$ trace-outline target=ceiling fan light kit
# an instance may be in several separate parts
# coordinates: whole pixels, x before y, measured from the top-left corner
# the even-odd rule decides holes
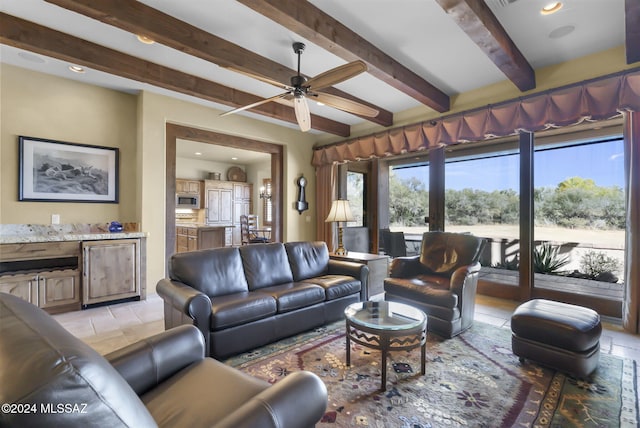
[[[326,105],[350,113],[370,117],[378,116],[378,110],[348,99],[318,91],[342,82],[367,71],[367,67],[365,63],[359,60],[336,67],[307,80],[300,72],[301,55],[305,48],[305,44],[300,42],[294,42],[292,46],[298,58],[297,74],[291,77],[290,85],[281,83],[266,77],[235,69],[234,70],[266,83],[285,89],[287,92],[247,105],[222,113],[221,117],[256,107],[263,104],[281,99],[288,101],[293,101],[293,105],[297,122],[303,133],[311,129],[311,117],[307,97]]]

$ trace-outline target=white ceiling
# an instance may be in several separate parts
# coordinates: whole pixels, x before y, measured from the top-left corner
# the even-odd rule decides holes
[[[504,80],[505,76],[435,0],[309,0],[316,6],[342,23],[400,63],[450,96]],[[485,0],[517,46],[534,69],[559,63],[624,44],[624,0],[564,0],[564,8],[554,15],[542,16],[539,11],[548,0]],[[307,46],[302,58],[302,73],[313,76],[347,62],[234,0],[139,0],[147,5],[293,69],[296,69],[296,58],[290,44],[295,41],[303,41]],[[40,0],[1,0],[0,9],[5,13],[171,68],[266,98],[281,93],[280,89],[160,44],[146,45],[141,43],[130,33]],[[94,70],[79,74],[69,73],[66,62],[1,45],[0,50],[1,62],[128,92],[146,90],[191,101],[225,111],[230,107]],[[390,111],[395,114],[421,105],[419,101],[367,73],[335,86],[342,90]],[[311,104],[312,113],[351,125],[363,122],[362,118],[327,107]],[[242,112],[241,114],[295,129],[296,125],[254,113]],[[553,36],[571,30],[561,38]],[[320,136],[323,132],[311,130]]]

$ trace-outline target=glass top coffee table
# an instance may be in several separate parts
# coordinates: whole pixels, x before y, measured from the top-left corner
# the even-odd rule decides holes
[[[409,350],[421,347],[421,375],[425,374],[426,343],[427,325],[427,315],[422,311],[402,303],[382,301],[368,301],[351,304],[345,309],[346,325],[346,364],[350,366],[350,349],[351,341],[371,349],[380,350],[382,354],[382,373],[381,390],[386,391],[387,356],[389,351]]]

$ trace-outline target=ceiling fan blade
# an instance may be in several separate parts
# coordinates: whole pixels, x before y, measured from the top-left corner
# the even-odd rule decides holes
[[[373,117],[377,116],[379,112],[378,110],[354,101],[330,94],[324,93],[312,93],[307,95],[319,102],[323,103],[334,108],[358,115],[362,116]]]
[[[251,73],[231,66],[226,68],[230,70],[244,75],[263,82],[273,85],[282,89],[289,90],[293,89],[293,87],[270,78],[257,74]]]
[[[361,59],[353,62],[334,68],[318,75],[308,80],[304,85],[309,87],[312,90],[319,90],[336,84],[356,76],[367,70],[366,64]]]
[[[264,99],[254,103],[237,108],[220,114],[220,117],[226,116],[259,106],[260,105],[286,97],[290,93],[285,93],[281,94],[265,99]]]
[[[299,125],[302,132],[306,132],[310,130],[311,126],[311,121],[309,108],[305,96],[297,96],[294,100],[294,108],[296,117]]]

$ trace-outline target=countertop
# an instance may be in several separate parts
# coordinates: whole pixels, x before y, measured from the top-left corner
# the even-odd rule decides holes
[[[229,228],[233,228],[235,226],[231,225],[209,225],[201,223],[176,223],[176,227],[198,228],[209,229]]]
[[[31,243],[71,241],[83,241],[98,240],[121,239],[146,238],[147,233],[134,230],[137,226],[131,228],[131,224],[124,224],[125,228],[123,232],[112,233],[108,231],[108,224],[41,225],[27,224],[0,224],[0,244]]]

